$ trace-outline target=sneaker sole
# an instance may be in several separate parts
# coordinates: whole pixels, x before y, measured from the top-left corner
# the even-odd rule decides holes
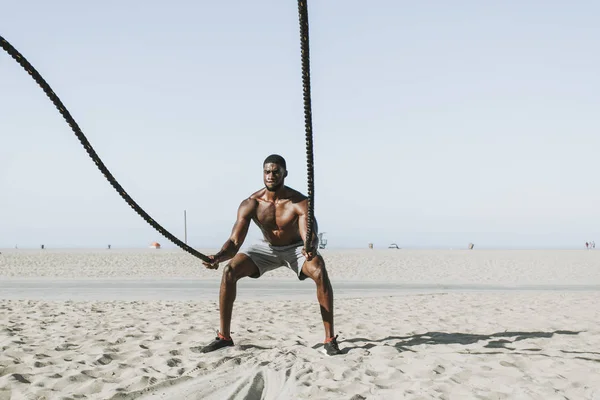
[[[328,354],[326,350],[325,349],[321,349],[323,350],[320,350],[320,352],[328,356],[340,355],[343,353],[334,354],[332,355]]]

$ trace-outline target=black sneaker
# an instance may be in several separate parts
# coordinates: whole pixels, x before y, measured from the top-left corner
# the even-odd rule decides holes
[[[337,334],[335,337],[331,338],[328,342],[324,343],[324,347],[322,351],[325,354],[330,356],[342,354],[342,353],[337,342],[337,336],[338,338]]]
[[[234,342],[231,338],[227,339],[222,335],[218,332],[217,331],[217,336],[212,342],[201,349],[201,352],[204,353],[212,352],[216,350],[220,349],[224,347],[234,346]]]

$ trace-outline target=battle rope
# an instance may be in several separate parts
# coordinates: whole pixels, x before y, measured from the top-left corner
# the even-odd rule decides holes
[[[56,94],[38,72],[25,58],[22,54],[0,35],[0,45],[17,63],[23,67],[43,90],[64,118],[75,134],[88,154],[105,177],[122,198],[148,223],[166,238],[187,252],[206,262],[210,262],[209,258],[186,244],[173,235],[159,224],[136,203],[116,180],[101,160],[87,139],[70,113]],[[305,246],[306,251],[312,249],[311,243],[314,200],[314,173],[312,135],[312,121],[310,87],[310,70],[308,25],[307,0],[298,0],[302,55],[302,74],[305,122],[308,186],[308,205],[307,232]]]
[[[116,180],[101,160],[71,115],[62,102],[49,85],[29,62],[6,40],[0,35],[0,46],[27,71],[43,90],[53,103],[71,128],[89,155],[100,170],[113,187],[130,206],[147,222],[165,237],[184,250],[206,262],[210,262],[209,258],[205,255],[192,248],[177,238],[160,225],[143,210],[127,193]]]
[[[310,74],[309,34],[309,29],[307,5],[307,0],[298,0],[301,42],[302,71],[304,109],[305,121],[306,143],[307,168],[308,200],[307,230],[304,247],[306,251],[312,250],[313,217],[314,211],[314,171],[313,150],[312,127],[311,95]]]

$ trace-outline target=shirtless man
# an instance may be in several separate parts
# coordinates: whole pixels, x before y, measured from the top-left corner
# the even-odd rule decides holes
[[[218,269],[219,263],[232,259],[223,271],[219,297],[220,315],[220,328],[214,341],[203,348],[202,352],[211,352],[234,344],[230,334],[230,327],[233,306],[236,296],[237,281],[244,277],[258,278],[267,272],[284,266],[290,268],[301,281],[309,277],[316,283],[318,299],[325,331],[324,352],[329,355],[341,354],[334,334],[333,311],[333,292],[323,258],[317,253],[318,237],[317,227],[315,219],[310,249],[305,252],[304,245],[306,237],[308,205],[307,197],[283,184],[287,173],[285,158],[274,154],[266,158],[263,164],[263,177],[265,188],[258,191],[242,202],[238,208],[237,217],[230,237],[219,252],[209,257],[210,261],[203,264],[210,269]],[[263,232],[264,240],[249,247],[241,248],[252,220]]]

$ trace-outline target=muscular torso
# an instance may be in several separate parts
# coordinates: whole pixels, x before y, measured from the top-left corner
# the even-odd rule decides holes
[[[286,187],[285,195],[275,200],[268,200],[267,189],[262,189],[250,196],[249,200],[253,202],[253,206],[252,219],[261,230],[265,239],[273,246],[283,246],[292,244],[302,242],[299,229],[299,217],[302,211],[300,203],[306,200],[305,196],[294,190]]]

